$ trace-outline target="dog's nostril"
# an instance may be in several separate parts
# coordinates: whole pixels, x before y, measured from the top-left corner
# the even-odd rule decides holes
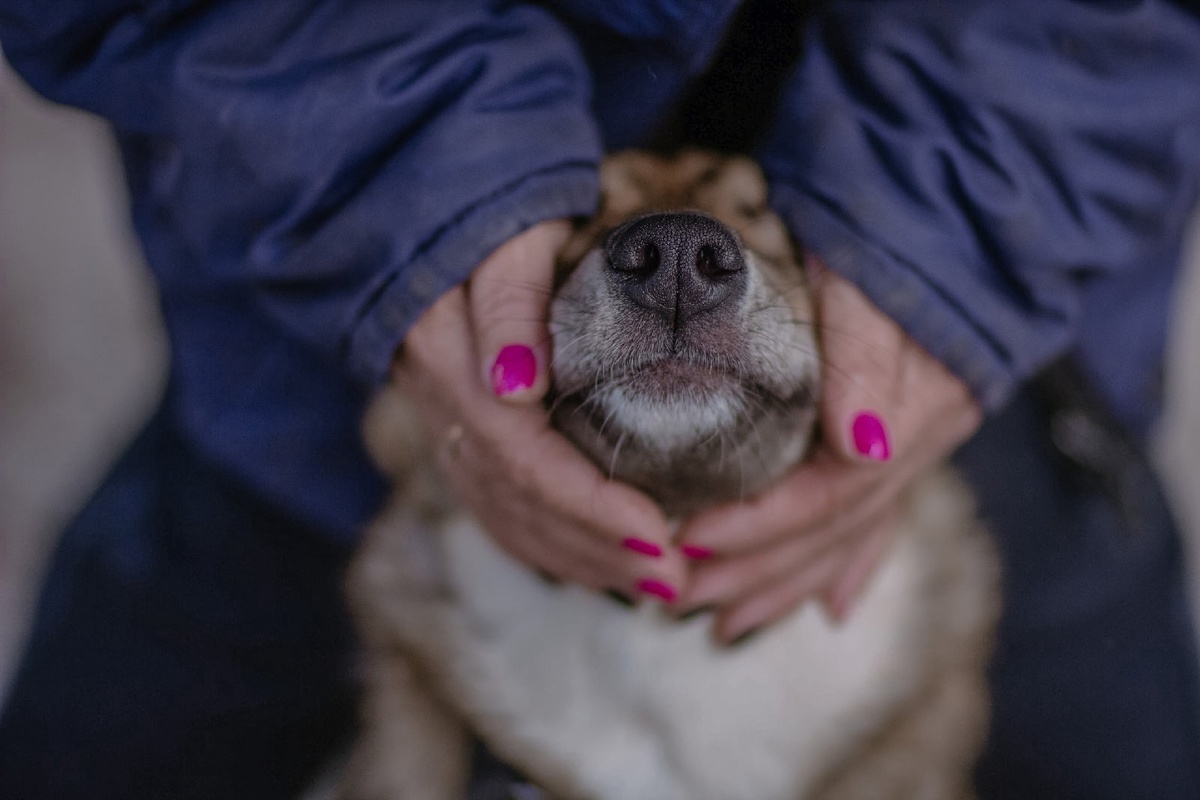
[[[701,275],[710,279],[720,279],[725,278],[744,269],[745,265],[739,254],[724,254],[724,258],[712,245],[704,244],[698,249],[695,260],[696,271]]]
[[[647,241],[642,245],[640,256],[640,270],[648,273],[654,271],[659,267],[661,260],[661,254],[657,245],[652,241]]]
[[[662,253],[658,244],[652,239],[646,239],[639,243],[627,241],[620,242],[610,250],[609,261],[613,270],[623,273],[643,278],[649,277],[657,271],[662,261]]]
[[[710,277],[718,276],[719,272],[716,261],[716,256],[711,246],[707,245],[702,245],[697,253],[696,260],[696,269],[701,274]]]
[[[611,278],[623,294],[639,306],[655,312],[673,326],[678,326],[697,314],[713,309],[730,299],[742,296],[746,288],[746,264],[741,247],[734,233],[717,220],[697,212],[666,212],[646,215],[630,222],[613,232],[606,245]]]

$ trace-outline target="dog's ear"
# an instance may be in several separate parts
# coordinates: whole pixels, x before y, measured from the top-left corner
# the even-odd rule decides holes
[[[554,286],[556,290],[562,285],[587,254],[598,244],[606,229],[601,223],[599,213],[603,211],[604,201],[602,196],[600,208],[595,216],[576,220],[572,232],[558,253],[555,267]]]
[[[729,157],[722,160],[710,171],[705,174],[696,189],[698,202],[719,205],[722,212],[748,219],[752,219],[767,211],[767,184],[762,174],[753,162],[743,157]]]
[[[388,385],[376,394],[365,412],[362,423],[363,438],[372,462],[397,485],[406,485],[420,465],[419,460],[426,453],[422,443],[422,430],[421,423],[410,403],[406,402],[402,392],[393,385]]]
[[[635,151],[626,151],[609,156],[603,164],[600,173],[603,196],[603,208],[598,216],[606,218],[608,223],[615,226],[633,215],[650,209],[655,203],[655,186],[661,185],[665,171],[663,161],[655,156]]]
[[[600,169],[601,197],[596,213],[590,218],[578,221],[571,236],[560,251],[556,279],[559,285],[589,251],[596,247],[607,233],[634,215],[663,204],[656,201],[657,190],[665,185],[666,163],[660,158],[636,151],[626,151],[607,156]]]
[[[767,184],[755,163],[745,157],[723,156],[696,150],[684,150],[668,158],[637,151],[626,151],[607,156],[600,170],[602,197],[596,214],[578,223],[571,237],[560,252],[557,277],[559,285],[589,251],[596,247],[607,233],[635,215],[652,211],[694,209],[710,214],[735,230],[750,249],[785,272],[798,271],[796,252],[781,220],[769,209]]]
[[[796,249],[782,221],[768,206],[768,188],[764,176],[753,162],[743,157],[722,158],[716,168],[704,174],[693,190],[692,201],[697,208],[710,214],[736,230],[750,250],[767,260],[782,265],[797,264]]]

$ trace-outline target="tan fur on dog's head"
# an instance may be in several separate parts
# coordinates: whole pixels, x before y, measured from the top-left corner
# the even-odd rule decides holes
[[[598,212],[577,229],[562,251],[560,261],[568,269],[573,269],[604,235],[637,214],[655,211],[694,209],[706,212],[736,231],[756,254],[787,272],[795,266],[795,252],[786,229],[779,218],[768,209],[766,183],[754,161],[738,156],[723,157],[709,152],[690,150],[671,157],[660,157],[641,151],[627,151],[608,156],[601,169],[602,198]],[[789,274],[784,279],[793,283],[795,278]]]
[[[636,152],[609,157],[602,172],[604,196],[600,212],[576,231],[564,250],[551,323],[554,342],[554,422],[612,476],[643,488],[673,513],[683,514],[718,501],[741,498],[760,490],[801,459],[812,435],[819,381],[816,335],[808,286],[782,223],[766,206],[766,185],[756,167],[746,159],[687,152],[669,159]]]

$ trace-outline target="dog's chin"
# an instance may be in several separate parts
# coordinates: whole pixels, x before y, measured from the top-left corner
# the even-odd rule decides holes
[[[734,433],[739,426],[751,421],[753,410],[750,390],[738,377],[726,371],[665,357],[646,364],[612,379],[594,381],[585,390],[566,399],[565,405],[571,408],[570,417],[558,419],[565,424],[564,431],[594,456],[619,455],[624,448],[628,455],[644,454],[657,459],[677,461],[680,454],[687,455],[704,441]],[[602,452],[596,453],[597,443],[603,443]]]
[[[581,392],[555,399],[555,424],[611,477],[640,486],[671,512],[688,512],[720,501],[741,499],[757,492],[801,459],[812,432],[813,394],[805,385],[781,394],[725,370],[665,358],[646,365],[615,380],[597,381]]]

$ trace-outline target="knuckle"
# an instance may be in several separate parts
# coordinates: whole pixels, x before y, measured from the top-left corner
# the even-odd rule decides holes
[[[534,324],[545,319],[545,293],[532,283],[496,277],[487,278],[481,277],[472,282],[473,314],[485,336],[496,325],[506,323]]]
[[[850,495],[843,481],[827,481],[822,484],[814,501],[814,505],[819,511],[819,516],[823,518],[834,518],[839,517],[847,511],[850,505]]]
[[[541,480],[540,463],[526,458],[517,458],[510,462],[506,471],[508,482],[521,498],[527,501],[538,500],[541,496]]]

